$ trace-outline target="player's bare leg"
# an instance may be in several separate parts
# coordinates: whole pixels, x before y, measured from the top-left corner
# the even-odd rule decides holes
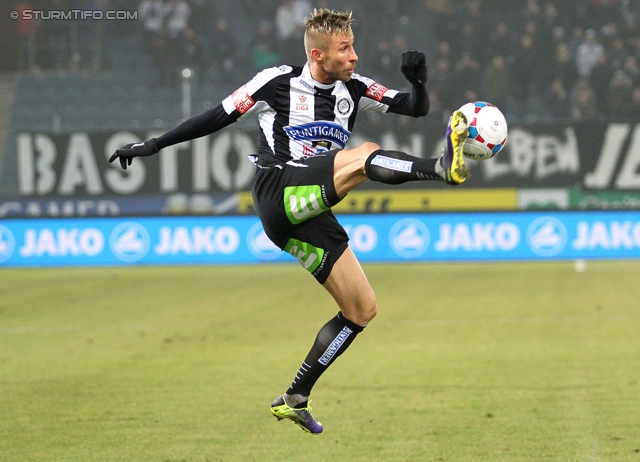
[[[334,165],[334,184],[336,192],[341,198],[353,189],[368,179],[365,169],[365,163],[368,157],[374,152],[381,148],[375,143],[371,142],[367,142],[353,149],[339,151],[335,156]]]
[[[334,264],[328,277],[323,284],[326,290],[332,295],[339,307],[340,313],[321,328],[312,347],[286,393],[276,399],[271,406],[271,412],[279,419],[290,419],[307,432],[317,434],[323,432],[323,427],[311,414],[309,395],[316,382],[333,361],[347,349],[354,339],[375,316],[377,312],[377,307],[375,295],[353,251],[348,247]],[[381,150],[377,144],[368,142],[354,149],[338,151],[335,156],[333,177],[336,193],[340,198],[368,179],[391,184],[398,184],[414,180],[443,180],[445,176],[440,159],[421,159],[402,152]]]
[[[336,191],[339,197],[343,197],[356,187],[368,179],[388,184],[400,184],[410,181],[417,181],[432,180],[449,182],[447,169],[452,170],[450,161],[445,165],[450,149],[445,150],[444,155],[438,159],[425,159],[412,156],[403,152],[390,150],[382,150],[376,143],[368,142],[356,148],[337,151],[334,162],[334,183]]]
[[[327,280],[324,284],[325,289],[331,294],[338,305],[343,316],[347,319],[360,326],[365,326],[377,315],[377,305],[375,295],[358,260],[351,249],[347,248],[335,264]]]
[[[271,412],[279,419],[289,419],[293,421],[306,432],[317,434],[323,431],[322,425],[314,419],[311,413],[309,395],[316,381],[335,359],[347,349],[357,335],[378,312],[374,293],[357,259],[351,249],[347,247],[334,265],[329,276],[323,285],[334,298],[340,309],[340,313],[323,326],[292,384],[285,394],[277,398],[271,405]]]

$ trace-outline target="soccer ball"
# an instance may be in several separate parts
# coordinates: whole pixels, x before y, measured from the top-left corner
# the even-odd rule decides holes
[[[486,102],[477,101],[465,104],[459,109],[466,117],[469,124],[469,135],[464,145],[463,150],[464,154],[471,159],[482,160],[488,159],[493,157],[505,146],[507,139],[507,124],[504,116],[500,110],[495,106]]]

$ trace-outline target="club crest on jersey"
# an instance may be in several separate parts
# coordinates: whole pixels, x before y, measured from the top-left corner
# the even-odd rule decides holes
[[[252,99],[247,90],[246,85],[244,85],[232,93],[232,97],[233,103],[237,111],[241,114],[243,114],[249,110],[256,102]]]
[[[336,105],[338,111],[341,115],[345,115],[348,114],[351,110],[351,103],[348,98],[343,98],[338,101]]]
[[[291,140],[298,141],[302,141],[321,142],[325,141],[334,144],[341,149],[345,146],[350,136],[350,132],[337,123],[329,121],[315,121],[310,123],[294,126],[285,126],[284,130]]]
[[[365,95],[380,102],[381,102],[384,95],[388,90],[386,87],[374,81],[368,88]]]

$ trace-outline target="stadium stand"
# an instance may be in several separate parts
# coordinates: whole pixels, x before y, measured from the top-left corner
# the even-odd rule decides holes
[[[640,74],[636,68],[640,57],[640,4],[629,0],[569,0],[510,2],[491,0],[468,0],[457,5],[437,0],[396,0],[389,2],[354,1],[349,3],[321,1],[313,5],[352,9],[359,20],[355,28],[362,72],[392,86],[406,85],[399,77],[395,46],[424,50],[428,56],[430,73],[434,74],[433,110],[442,112],[442,117],[467,100],[497,94],[489,87],[497,56],[506,65],[505,84],[512,90],[504,96],[503,109],[511,119],[546,120],[556,117],[585,118],[633,117],[637,110],[631,95],[640,88]],[[100,22],[43,20],[29,24],[14,22],[3,38],[16,44],[16,55],[0,64],[4,71],[19,72],[10,130],[42,130],[61,131],[118,128],[158,129],[171,127],[182,118],[182,90],[180,71],[187,65],[195,70],[191,83],[192,114],[210,108],[257,71],[251,63],[251,46],[259,29],[257,21],[269,21],[275,28],[276,8],[260,1],[152,0],[165,10],[164,19],[168,24],[175,5],[186,2],[191,13],[182,37],[168,39],[166,34],[149,37],[142,27],[144,19]],[[151,0],[57,0],[53,2],[33,1],[14,2],[46,11],[54,6],[63,9],[142,11],[142,4]],[[224,38],[226,47],[235,46],[232,61],[225,61],[216,54],[216,40],[221,32],[232,36]],[[587,90],[595,94],[595,109],[587,111],[570,104]],[[599,70],[591,57],[596,47],[612,57]],[[569,74],[555,56],[563,50],[570,50]],[[555,101],[554,107],[548,104],[549,97],[557,91],[569,93],[569,97]],[[383,27],[378,26],[381,15],[390,17]],[[218,21],[227,24],[226,30],[216,31]],[[615,95],[617,103],[608,102],[609,95]]]

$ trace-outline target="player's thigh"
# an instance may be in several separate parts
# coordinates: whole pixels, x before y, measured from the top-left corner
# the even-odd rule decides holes
[[[284,236],[273,236],[285,246],[281,248],[296,258],[302,267],[315,277],[320,284],[324,284],[331,273],[334,266],[348,247],[348,235],[330,210],[305,222],[295,226]]]
[[[307,221],[327,212],[342,199],[335,192],[333,175],[335,154],[339,151],[335,150],[321,155],[280,164],[275,167],[258,170],[253,187],[253,193],[254,205],[258,214],[269,237],[278,235],[288,237],[292,230],[302,228]],[[275,242],[279,247],[283,248],[282,242]],[[316,222],[320,225],[324,223],[324,219]]]
[[[333,266],[330,274],[323,286],[333,297],[339,306],[341,311],[346,318],[359,325],[365,325],[377,314],[377,307],[375,295],[357,258],[351,249],[347,248]]]
[[[367,179],[365,168],[365,163],[367,159],[372,153],[381,148],[375,143],[371,142],[367,142],[353,149],[338,151],[335,157],[333,179],[336,192],[341,199],[349,192]]]
[[[331,272],[333,266],[348,247],[349,236],[326,205],[326,190],[319,184],[287,186],[291,183],[297,183],[290,178],[283,178],[279,169],[259,173],[253,186],[254,204],[266,234],[273,243],[296,258],[302,267],[310,273],[321,285],[325,282]]]

